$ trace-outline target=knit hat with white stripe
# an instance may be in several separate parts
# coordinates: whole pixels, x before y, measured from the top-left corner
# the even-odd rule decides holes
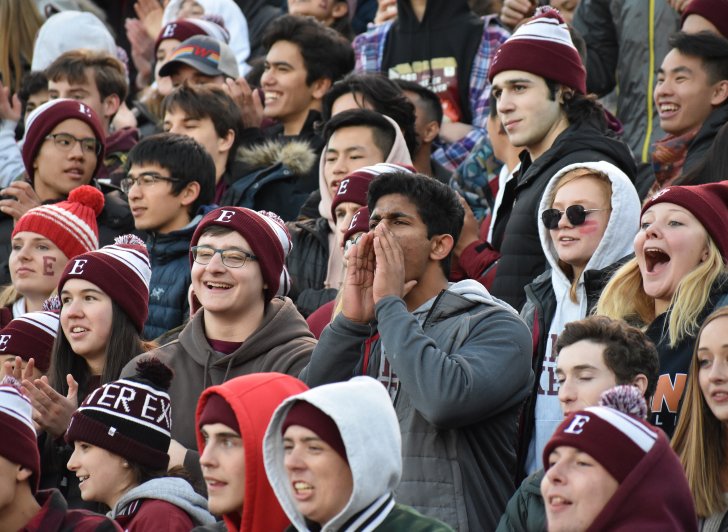
[[[12,237],[21,232],[27,231],[37,233],[47,238],[52,242],[70,259],[82,253],[92,251],[99,247],[97,217],[101,213],[105,202],[103,193],[94,187],[87,185],[82,185],[71,191],[67,200],[52,204],[45,204],[29,210],[16,222],[12,233]]]
[[[290,234],[283,219],[275,213],[270,211],[260,210],[259,214],[264,215],[263,219],[273,230],[279,241],[283,250],[284,258],[284,262],[281,274],[279,287],[275,295],[281,297],[285,296],[289,293],[291,286],[291,280],[286,265],[287,258],[291,251],[293,246]]]
[[[603,393],[601,404],[608,406],[596,406],[572,413],[558,427],[544,449],[543,454],[544,469],[549,470],[549,457],[556,448],[561,446],[574,447],[587,454],[602,465],[620,484],[654,446],[657,440],[659,430],[632,414],[644,414],[647,410],[639,389],[632,386],[621,386]],[[642,406],[636,409],[632,406],[625,407],[626,404],[640,402]],[[628,395],[628,400],[623,399]]]
[[[171,437],[171,402],[167,391],[173,375],[171,369],[154,357],[145,357],[137,363],[135,376],[105,384],[90,393],[71,418],[65,437],[67,442],[82,441],[103,448],[128,460],[155,470],[167,470],[169,458],[167,453]]]
[[[26,362],[33,358],[35,367],[44,373],[48,372],[53,345],[56,338],[60,322],[58,312],[39,311],[27,313],[12,320],[0,331],[0,356],[12,355],[21,357]]]
[[[59,295],[68,280],[76,278],[88,281],[96,285],[104,292],[125,312],[137,329],[141,333],[148,314],[149,290],[151,271],[148,253],[144,242],[134,235],[123,235],[115,239],[115,243],[94,251],[80,255],[69,261],[60,278],[58,288]]]
[[[544,6],[537,9],[534,17],[516,30],[497,51],[491,63],[488,78],[491,82],[498,73],[511,70],[525,71],[559,83],[573,89],[582,94],[586,94],[586,72],[578,52],[572,42],[568,28],[558,11],[548,6]]]
[[[36,433],[32,421],[32,406],[28,398],[24,396],[20,388],[20,383],[12,377],[7,376],[0,383],[0,432],[3,436],[0,440],[0,456],[12,463],[21,465],[31,470],[30,485],[34,494],[37,490],[40,476],[40,456],[38,448]]]

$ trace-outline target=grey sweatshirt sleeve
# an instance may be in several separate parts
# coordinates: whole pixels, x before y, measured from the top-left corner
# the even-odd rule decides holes
[[[304,368],[298,377],[311,387],[329,383],[345,381],[359,373],[356,369],[357,363],[361,357],[361,351],[365,341],[370,335],[371,330],[370,326],[352,322],[340,314],[324,330],[311,356],[309,364]]]
[[[433,339],[426,335],[415,316],[409,313],[402,299],[391,296],[378,301],[375,309],[381,341],[388,360],[415,407],[431,424],[444,429],[456,428],[481,421],[517,404],[527,396],[533,378],[530,365],[531,351],[531,339],[527,327],[517,315],[495,305],[469,321],[469,330],[459,330],[456,334],[468,334],[459,341],[457,352],[448,352],[440,348]]]
[[[8,120],[2,120],[0,126],[0,188],[7,187],[15,180],[21,176],[25,171],[20,148],[15,139],[15,134],[16,122]]]

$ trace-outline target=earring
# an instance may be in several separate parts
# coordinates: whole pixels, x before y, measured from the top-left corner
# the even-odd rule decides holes
[[[130,467],[128,462],[127,461],[123,461],[122,463],[122,467],[128,469]]]

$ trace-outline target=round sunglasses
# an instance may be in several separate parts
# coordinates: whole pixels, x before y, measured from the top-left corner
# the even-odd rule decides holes
[[[541,215],[542,221],[546,228],[552,230],[557,229],[562,216],[565,213],[570,224],[574,226],[582,225],[585,221],[588,213],[608,210],[610,209],[587,209],[582,205],[576,204],[568,207],[563,211],[554,208],[543,211]]]

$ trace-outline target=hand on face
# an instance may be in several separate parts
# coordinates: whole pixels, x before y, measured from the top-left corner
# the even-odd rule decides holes
[[[362,323],[369,323],[374,317],[374,308],[373,289],[375,270],[375,255],[373,246],[374,234],[370,232],[362,235],[356,244],[351,247],[347,256],[347,268],[343,288],[343,300],[342,313],[349,320]]]
[[[374,274],[373,291],[373,300],[375,305],[381,299],[388,296],[393,296],[404,298],[412,289],[417,284],[416,280],[405,282],[405,267],[404,256],[401,246],[390,230],[386,228],[386,224],[379,223],[373,232],[374,238],[373,243],[376,265]]]

